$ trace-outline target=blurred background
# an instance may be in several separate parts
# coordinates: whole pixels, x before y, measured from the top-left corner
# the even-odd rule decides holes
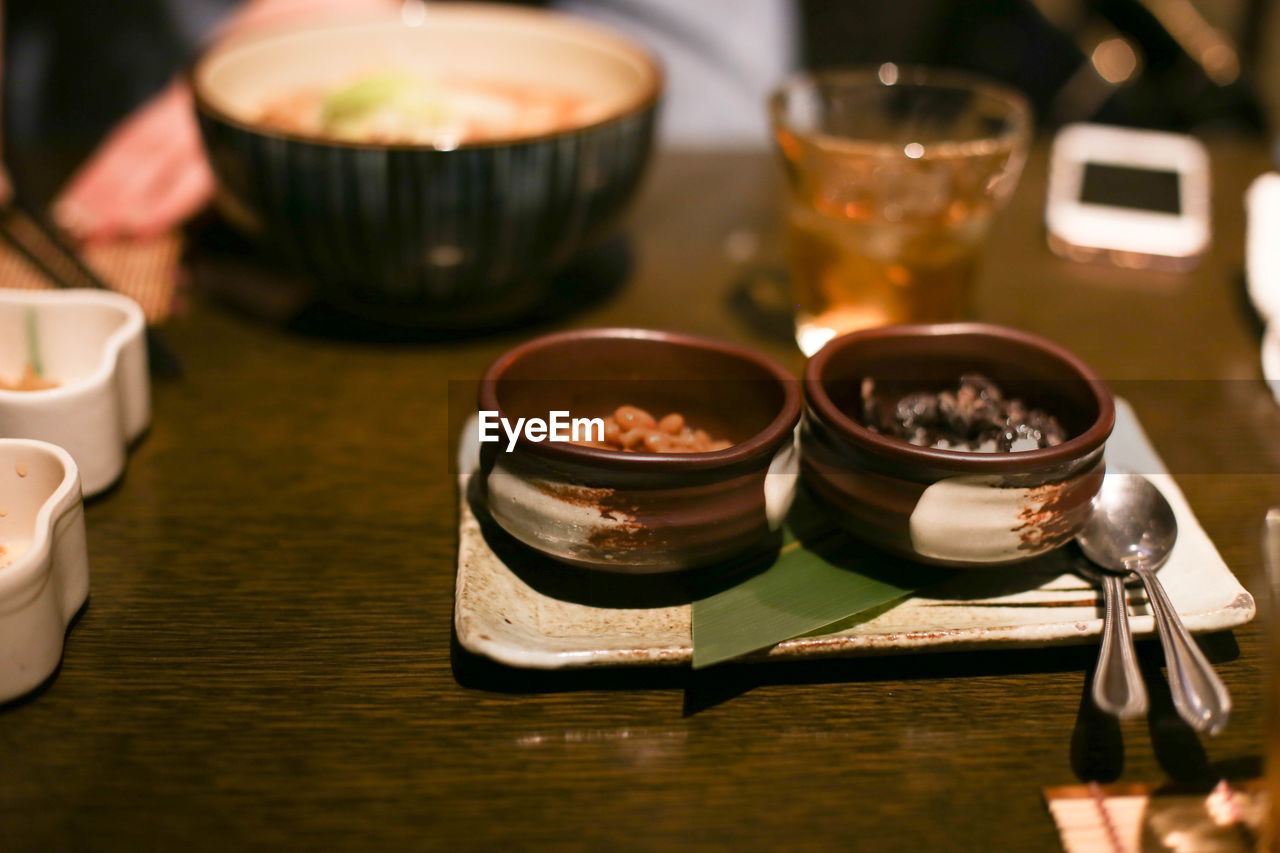
[[[567,0],[549,4],[627,30],[661,56],[669,79],[660,140],[669,145],[762,146],[769,142],[761,103],[768,89],[791,69],[898,62],[971,69],[1016,86],[1029,94],[1042,127],[1083,120],[1200,132],[1221,131],[1253,135],[1272,134],[1280,121],[1280,10],[1274,0],[994,0],[979,4],[954,0],[698,0]],[[247,17],[292,17],[397,4],[382,0],[142,0],[90,3],[73,0],[9,0],[4,7],[3,121],[7,160],[16,182],[34,196],[48,199],[69,170],[131,110],[165,87],[209,41]],[[62,171],[47,167],[49,149],[65,152]]]

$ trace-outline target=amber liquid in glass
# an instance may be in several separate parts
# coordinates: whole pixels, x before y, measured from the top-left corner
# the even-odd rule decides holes
[[[926,156],[912,162],[887,164],[871,156],[846,153],[828,163],[808,155],[795,167],[787,213],[788,247],[798,345],[809,356],[836,335],[869,327],[898,323],[946,322],[963,319],[967,312],[980,250],[997,204],[986,192],[1008,163],[1009,150],[931,160]],[[784,154],[797,148],[781,139]]]

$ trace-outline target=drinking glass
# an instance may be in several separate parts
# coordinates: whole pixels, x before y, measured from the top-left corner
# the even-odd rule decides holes
[[[1024,161],[1031,122],[1027,101],[1014,90],[962,73],[886,64],[872,70],[804,73],[785,82],[769,97],[770,120],[788,180],[787,223],[790,275],[796,311],[796,340],[807,356],[838,334],[890,323],[958,321],[967,313],[977,259],[992,217],[1014,189]]]

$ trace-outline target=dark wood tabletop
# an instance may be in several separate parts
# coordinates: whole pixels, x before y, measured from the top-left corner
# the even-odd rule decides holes
[[[1149,720],[1117,724],[1092,712],[1087,696],[1094,647],[914,655],[832,661],[554,674],[510,670],[451,648],[457,509],[449,451],[481,370],[504,349],[545,329],[626,324],[692,332],[748,343],[799,371],[802,360],[762,304],[781,256],[774,166],[766,153],[688,152],[660,155],[617,243],[577,273],[590,293],[554,322],[460,341],[370,340],[315,323],[282,325],[246,316],[194,287],[168,333],[186,361],[186,378],[154,384],[154,426],[133,452],[123,482],[87,506],[92,599],[69,634],[62,669],[37,693],[0,708],[0,848],[17,850],[534,848],[625,849],[1056,850],[1043,787],[1091,780],[1200,786],[1261,771],[1264,644],[1257,623],[1203,640],[1237,702],[1230,728],[1216,739],[1195,735],[1174,716],[1156,644],[1140,648],[1154,707]],[[1033,155],[1014,201],[995,223],[974,314],[1054,337],[1091,362],[1129,398],[1225,560],[1256,594],[1261,590],[1260,528],[1265,508],[1280,503],[1280,411],[1259,378],[1259,327],[1243,293],[1243,189],[1269,165],[1263,145],[1214,141],[1215,246],[1201,268],[1186,276],[1071,264],[1049,254],[1043,236],[1044,149]]]

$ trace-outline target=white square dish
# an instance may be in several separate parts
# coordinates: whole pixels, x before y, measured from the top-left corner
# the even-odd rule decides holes
[[[553,598],[531,587],[492,550],[466,498],[466,484],[474,468],[474,447],[464,440],[459,459],[460,537],[455,600],[455,627],[460,644],[468,650],[514,667],[553,669],[629,665],[682,664],[691,662],[690,605],[648,608],[594,607]],[[1015,568],[1017,578],[1036,577],[1037,585],[1002,582],[1012,570],[965,572],[866,621],[833,633],[790,640],[744,659],[822,657],[1081,643],[1095,639],[1102,629],[1097,590],[1068,571],[1069,558],[1060,550]],[[1147,475],[1173,504],[1180,532],[1176,549],[1159,574],[1175,606],[1191,632],[1233,629],[1254,617],[1256,603],[1228,569],[1146,437],[1130,406],[1117,400],[1116,428],[1107,446],[1107,461]],[[1155,626],[1145,604],[1132,606],[1132,630],[1137,637],[1154,636]]]

